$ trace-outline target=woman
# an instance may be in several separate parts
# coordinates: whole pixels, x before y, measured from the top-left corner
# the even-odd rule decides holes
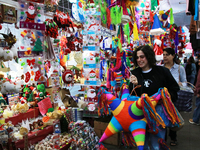
[[[194,109],[193,118],[191,119],[189,119],[189,123],[196,125],[200,125],[199,121],[200,119],[200,71],[198,71],[197,81],[195,86],[196,86],[195,94],[196,98],[196,103],[195,104],[196,108]]]
[[[185,70],[183,66],[179,65],[179,61],[180,62],[177,55],[175,53],[174,49],[170,48],[166,48],[164,49],[163,50],[163,54],[164,66],[169,69],[172,75],[178,84],[181,86],[184,84],[186,85],[187,84],[182,82],[187,82],[186,77],[186,75]],[[176,131],[169,130],[169,135],[171,139],[170,145],[172,146],[176,146],[177,144],[177,136]]]
[[[132,75],[133,74],[130,78],[130,82],[129,89],[131,94],[131,92],[134,94],[132,91],[135,85],[141,85],[141,87],[136,89],[135,90],[138,96],[140,96],[144,93],[146,93],[150,96],[156,93],[160,87],[161,88],[166,87],[171,95],[172,101],[177,99],[177,92],[179,89],[179,87],[177,83],[173,77],[168,69],[162,66],[158,66],[154,65],[156,64],[155,54],[153,50],[150,46],[146,45],[145,46],[141,46],[136,49],[134,55],[133,54],[134,62],[134,63],[137,68],[132,71]],[[156,150],[160,149],[159,147],[158,138],[157,136],[148,132],[146,132],[144,150],[149,150],[148,143],[150,139],[151,141],[151,150]],[[166,129],[160,128],[160,132],[162,132],[162,139],[166,138],[165,137]],[[155,106],[158,107],[158,106],[159,105]]]
[[[193,56],[190,56],[189,60],[188,58],[188,63],[187,63],[185,68],[187,77],[187,81],[194,85],[196,74],[196,67],[195,63],[194,58]]]

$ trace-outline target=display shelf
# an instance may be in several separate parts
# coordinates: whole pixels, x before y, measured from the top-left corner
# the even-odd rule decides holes
[[[37,107],[36,106],[33,110],[32,108],[30,109],[25,113],[21,113],[9,118],[5,119],[5,121],[6,123],[10,121],[11,121],[13,125],[15,125],[21,122],[22,122],[22,120],[30,119],[31,118],[35,118],[39,116],[39,108]]]
[[[52,134],[54,129],[53,125],[49,126],[45,128],[42,130],[36,131],[38,132],[33,132],[28,134],[28,143],[31,144],[35,144],[42,140],[42,139],[46,138],[47,135]],[[19,140],[15,142],[15,145],[18,150],[20,148],[22,150],[24,147],[24,139],[20,140]]]

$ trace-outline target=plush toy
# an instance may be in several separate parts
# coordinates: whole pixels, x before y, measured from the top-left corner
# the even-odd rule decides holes
[[[60,119],[64,114],[64,112],[60,110],[55,110],[52,112],[50,112],[46,114],[49,118],[50,116],[50,119]]]
[[[15,113],[26,113],[29,109],[29,107],[27,103],[21,104],[22,103],[17,103],[15,106],[15,104],[11,106],[11,110]]]
[[[4,50],[3,55],[3,59],[4,61],[8,61],[13,59],[13,52],[9,50]]]
[[[37,90],[39,91],[39,96],[41,97],[45,97],[47,95],[46,90],[44,84],[40,84],[37,86]]]
[[[64,83],[69,84],[73,81],[74,78],[73,73],[71,70],[65,70],[63,74],[62,73],[62,78]]]
[[[0,92],[0,107],[3,106],[7,105],[7,104],[4,98],[3,97],[3,96]]]
[[[156,112],[155,107],[160,99],[163,103],[163,108],[165,109],[167,116],[172,123],[177,125],[181,122],[177,115],[173,104],[171,101],[170,96],[166,88],[160,89],[157,93],[150,97],[146,94],[144,94],[140,97],[130,96],[128,86],[125,84],[122,85],[121,97],[119,98],[116,97],[109,92],[107,92],[104,88],[100,88],[98,93],[99,99],[99,113],[101,112],[106,114],[110,113],[109,112],[107,105],[109,105],[112,112],[113,116],[111,120],[101,138],[98,142],[101,142],[113,135],[121,131],[130,132],[134,138],[134,139],[139,150],[143,150],[144,146],[146,127],[147,123],[150,131],[156,132],[158,131],[157,127],[160,125],[165,128],[165,124],[161,118]],[[164,145],[163,141],[160,143]]]

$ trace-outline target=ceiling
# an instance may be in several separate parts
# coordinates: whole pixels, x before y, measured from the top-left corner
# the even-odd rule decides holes
[[[185,1],[183,0],[169,0],[169,2],[172,8],[173,8],[173,12],[176,13],[183,11],[187,10],[186,9],[186,0]],[[164,1],[166,0],[162,0]]]

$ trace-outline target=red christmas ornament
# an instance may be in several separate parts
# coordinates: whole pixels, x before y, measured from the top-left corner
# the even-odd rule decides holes
[[[63,83],[69,84],[73,81],[74,77],[73,72],[70,70],[65,70],[63,74],[62,75],[62,80],[65,82]]]

